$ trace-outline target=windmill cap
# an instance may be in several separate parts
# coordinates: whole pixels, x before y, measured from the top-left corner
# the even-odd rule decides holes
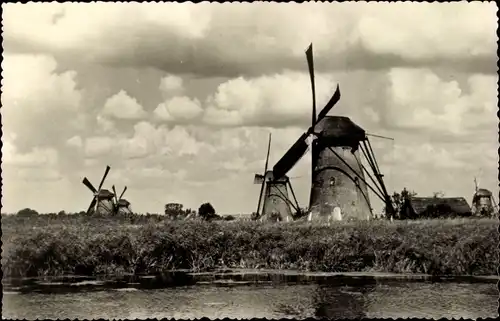
[[[287,182],[289,179],[287,175],[285,175],[279,179],[278,180],[274,180],[274,174],[272,170],[268,170],[266,173],[265,177],[266,179],[278,182]]]
[[[113,193],[106,189],[101,189],[97,194],[99,198],[110,198],[114,197],[114,193]]]
[[[479,188],[475,194],[477,196],[492,196],[492,192],[486,189],[482,188],[480,188],[480,190]]]
[[[118,200],[118,205],[121,206],[129,206],[130,204],[130,202],[125,199],[122,199]]]
[[[354,141],[358,142],[365,139],[366,135],[364,130],[359,126],[354,123],[349,117],[339,116],[326,116],[316,125],[315,130],[321,132],[323,137],[330,139],[341,140]]]

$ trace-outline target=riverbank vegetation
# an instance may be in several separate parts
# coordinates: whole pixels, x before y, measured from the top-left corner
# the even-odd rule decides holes
[[[495,275],[498,264],[498,221],[494,219],[444,219],[390,222],[386,220],[353,222],[339,222],[326,226],[302,222],[272,224],[249,221],[178,221],[166,219],[163,215],[134,215],[126,217],[91,217],[83,215],[54,214],[30,216],[2,216],[2,264],[4,277],[56,276],[65,274],[90,275],[131,273],[136,274],[152,274],[174,269],[188,269],[196,271],[208,271],[219,268],[280,269],[333,272],[360,271],[404,273],[421,273],[439,275]]]

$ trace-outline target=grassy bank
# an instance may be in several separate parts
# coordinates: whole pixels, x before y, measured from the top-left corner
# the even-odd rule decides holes
[[[452,220],[404,221],[341,222],[328,227],[303,223],[269,224],[243,221],[227,222],[171,221],[155,217],[137,219],[132,225],[129,219],[118,220],[65,216],[61,218],[46,219],[41,215],[35,218],[2,218],[3,244],[2,264],[5,277],[17,277],[71,274],[88,275],[125,273],[150,274],[172,269],[191,269],[197,271],[205,271],[217,268],[246,268],[287,269],[330,272],[363,271],[460,275],[495,275],[498,264],[497,244],[499,239],[497,233],[498,221],[491,219],[476,220],[472,219]]]

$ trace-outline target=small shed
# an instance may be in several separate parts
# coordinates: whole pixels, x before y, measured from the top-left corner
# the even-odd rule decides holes
[[[471,216],[472,212],[471,208],[465,198],[461,197],[412,197],[410,200],[405,214],[410,218],[429,218],[460,217],[464,217]]]

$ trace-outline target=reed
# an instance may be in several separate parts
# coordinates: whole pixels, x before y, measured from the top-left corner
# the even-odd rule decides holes
[[[114,274],[153,274],[175,269],[187,269],[195,271],[208,271],[219,268],[280,269],[332,272],[359,271],[407,273],[422,273],[436,275],[495,275],[498,264],[498,221],[493,219],[473,219],[402,221],[338,222],[329,226],[300,222],[273,224],[248,221],[213,222],[191,221],[171,221],[157,215],[117,218],[100,218],[71,215],[45,217],[39,215],[31,218],[2,217],[2,264],[5,277],[55,276],[68,274],[85,275]]]

